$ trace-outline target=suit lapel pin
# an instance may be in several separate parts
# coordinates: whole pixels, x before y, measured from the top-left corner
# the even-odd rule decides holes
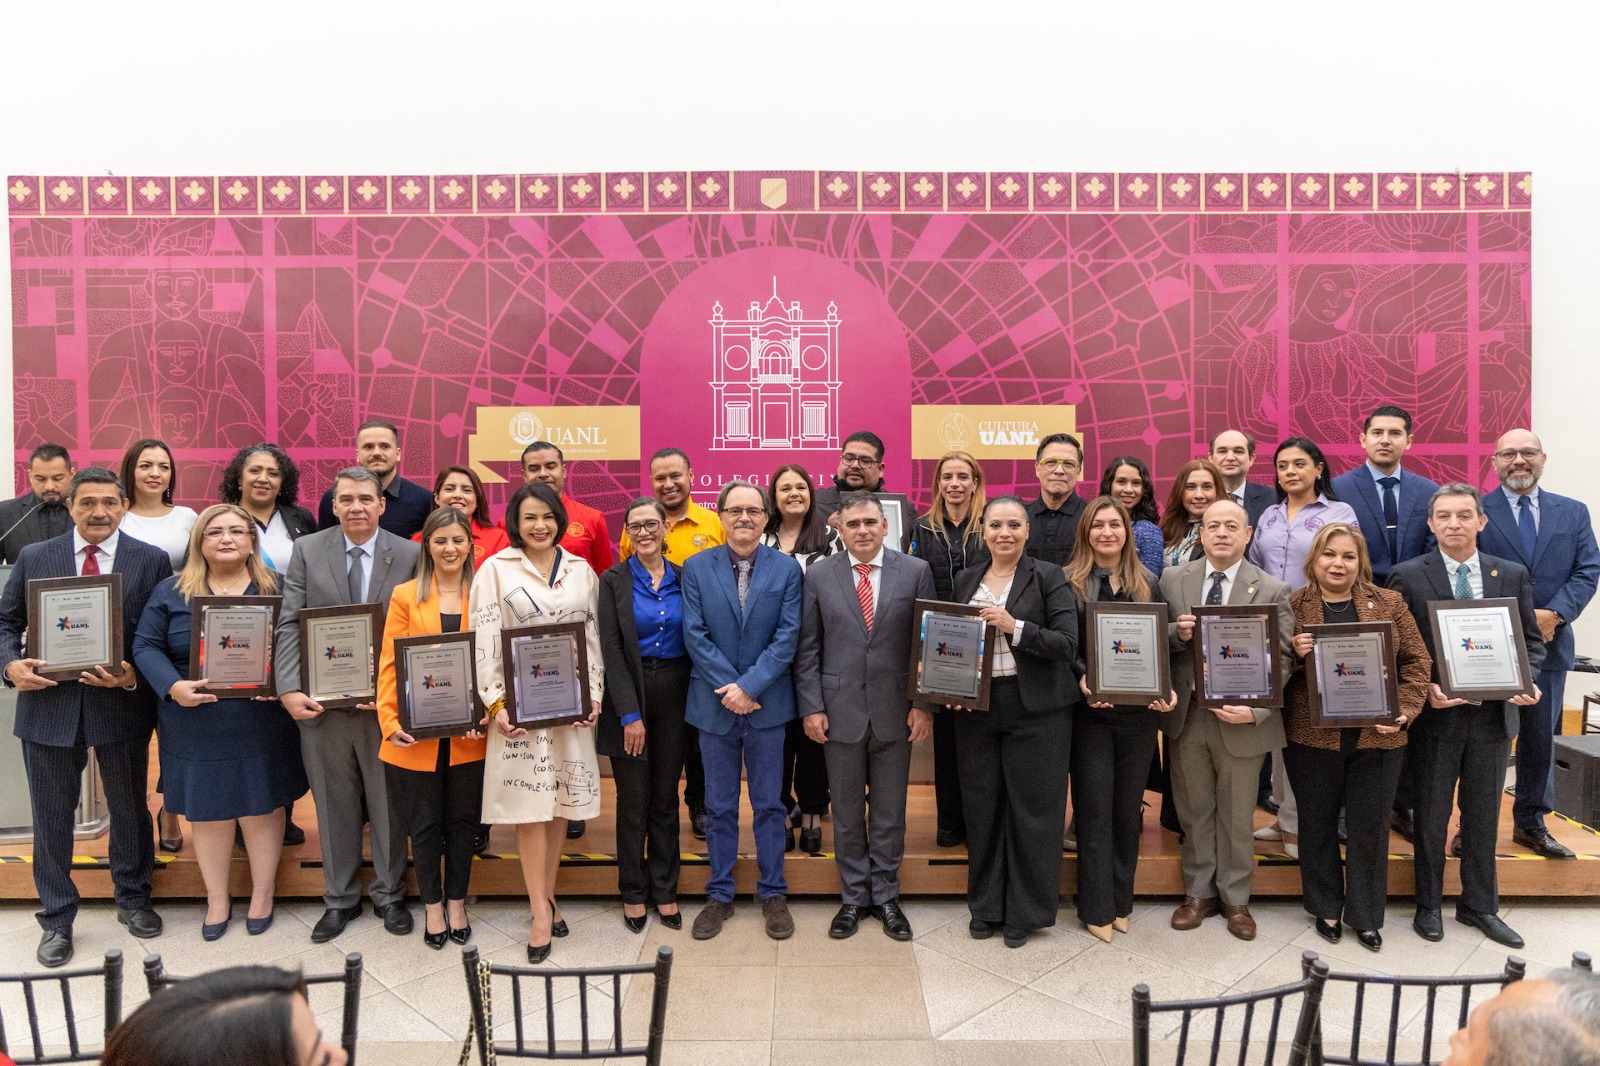
[[[1247,594],[1252,595],[1255,593],[1256,589],[1253,585],[1247,588]]]
[[[383,560],[385,566],[392,565],[392,557],[385,557]]]
[[[1498,569],[1494,569],[1490,571],[1490,577],[1498,577]]]

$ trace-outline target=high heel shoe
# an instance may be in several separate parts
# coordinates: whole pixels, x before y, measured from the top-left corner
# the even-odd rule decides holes
[[[565,937],[569,934],[570,930],[568,925],[564,919],[557,919],[554,917],[556,904],[552,898],[549,902],[552,910],[552,937]]]
[[[1085,921],[1084,926],[1094,937],[1106,943],[1110,943],[1112,939],[1114,925],[1091,925]]]
[[[272,926],[275,916],[275,910],[264,917],[260,918],[246,917],[245,924],[248,935],[259,935],[264,933]]]
[[[1127,934],[1130,930],[1131,915],[1129,916],[1121,916],[1114,918],[1112,925],[1113,929],[1117,932]]]
[[[821,833],[820,825],[800,829],[799,847],[801,851],[811,855],[819,855],[822,848]]]
[[[223,921],[216,923],[202,923],[201,930],[203,940],[210,942],[218,940],[228,931],[232,916],[232,901],[230,900],[228,907],[228,914]]]
[[[1380,932],[1376,930],[1356,930],[1356,940],[1364,947],[1374,952],[1380,951],[1382,947],[1382,940]]]
[[[163,805],[158,811],[157,820],[158,842],[161,850],[174,854],[180,852],[184,844],[184,838],[179,821],[176,815],[169,814]],[[170,835],[167,828],[170,823],[171,828]]]
[[[657,912],[660,923],[666,928],[674,930],[681,930],[683,926],[683,920],[681,911],[676,911],[670,914],[662,912],[658,907]]]
[[[423,939],[426,945],[430,948],[437,950],[442,950],[449,939],[451,931],[447,922],[445,930],[438,933],[430,933],[425,931]]]
[[[623,914],[623,920],[626,927],[632,932],[637,934],[643,932],[647,924],[648,918],[648,912],[647,912],[636,917]]]
[[[449,941],[459,945],[466,945],[471,939],[473,934],[472,927],[469,922],[458,928],[450,924],[447,908],[446,917]]]
[[[530,964],[537,964],[543,962],[551,955],[552,943],[548,942],[538,946],[530,944],[527,947],[527,957]]]
[[[1336,944],[1342,940],[1342,927],[1338,920],[1327,921],[1318,919],[1314,923],[1316,931],[1326,942]]]

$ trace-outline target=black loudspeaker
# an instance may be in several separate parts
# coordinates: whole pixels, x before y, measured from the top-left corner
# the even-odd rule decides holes
[[[1590,827],[1600,828],[1600,733],[1578,736],[1559,736],[1554,738],[1554,803],[1557,811]]]

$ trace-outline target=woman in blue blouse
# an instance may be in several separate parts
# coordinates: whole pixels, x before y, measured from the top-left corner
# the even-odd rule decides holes
[[[1100,484],[1100,496],[1109,496],[1123,505],[1133,517],[1133,540],[1139,560],[1150,573],[1160,576],[1164,564],[1164,537],[1160,525],[1160,514],[1155,500],[1153,481],[1149,471],[1143,461],[1133,456],[1118,456],[1108,464]]]
[[[297,727],[275,698],[222,698],[200,691],[206,679],[188,678],[193,597],[271,595],[277,593],[277,582],[259,554],[256,524],[240,506],[220,504],[207,508],[195,522],[183,571],[157,587],[140,618],[133,644],[134,661],[140,673],[159,695],[159,753],[166,807],[191,822],[196,855],[207,894],[207,910],[201,932],[205,940],[217,940],[227,931],[232,914],[229,880],[236,822],[242,834],[251,870],[252,889],[246,925],[252,935],[264,932],[273,920],[273,887],[283,844],[284,808],[308,791]]]
[[[633,553],[600,576],[598,624],[606,681],[596,739],[598,753],[610,756],[616,792],[616,828],[619,886],[626,926],[636,934],[645,928],[648,904],[654,903],[664,927],[680,929],[683,921],[676,901],[681,837],[676,785],[684,767],[688,729],[684,720],[691,665],[682,638],[681,569],[663,556],[666,514],[658,500],[643,496],[630,505],[623,518]]]

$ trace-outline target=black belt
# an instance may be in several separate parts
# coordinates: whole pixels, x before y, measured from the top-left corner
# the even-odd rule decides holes
[[[688,663],[688,656],[663,658],[655,657],[641,657],[641,663],[644,670],[651,670],[670,669]]]

